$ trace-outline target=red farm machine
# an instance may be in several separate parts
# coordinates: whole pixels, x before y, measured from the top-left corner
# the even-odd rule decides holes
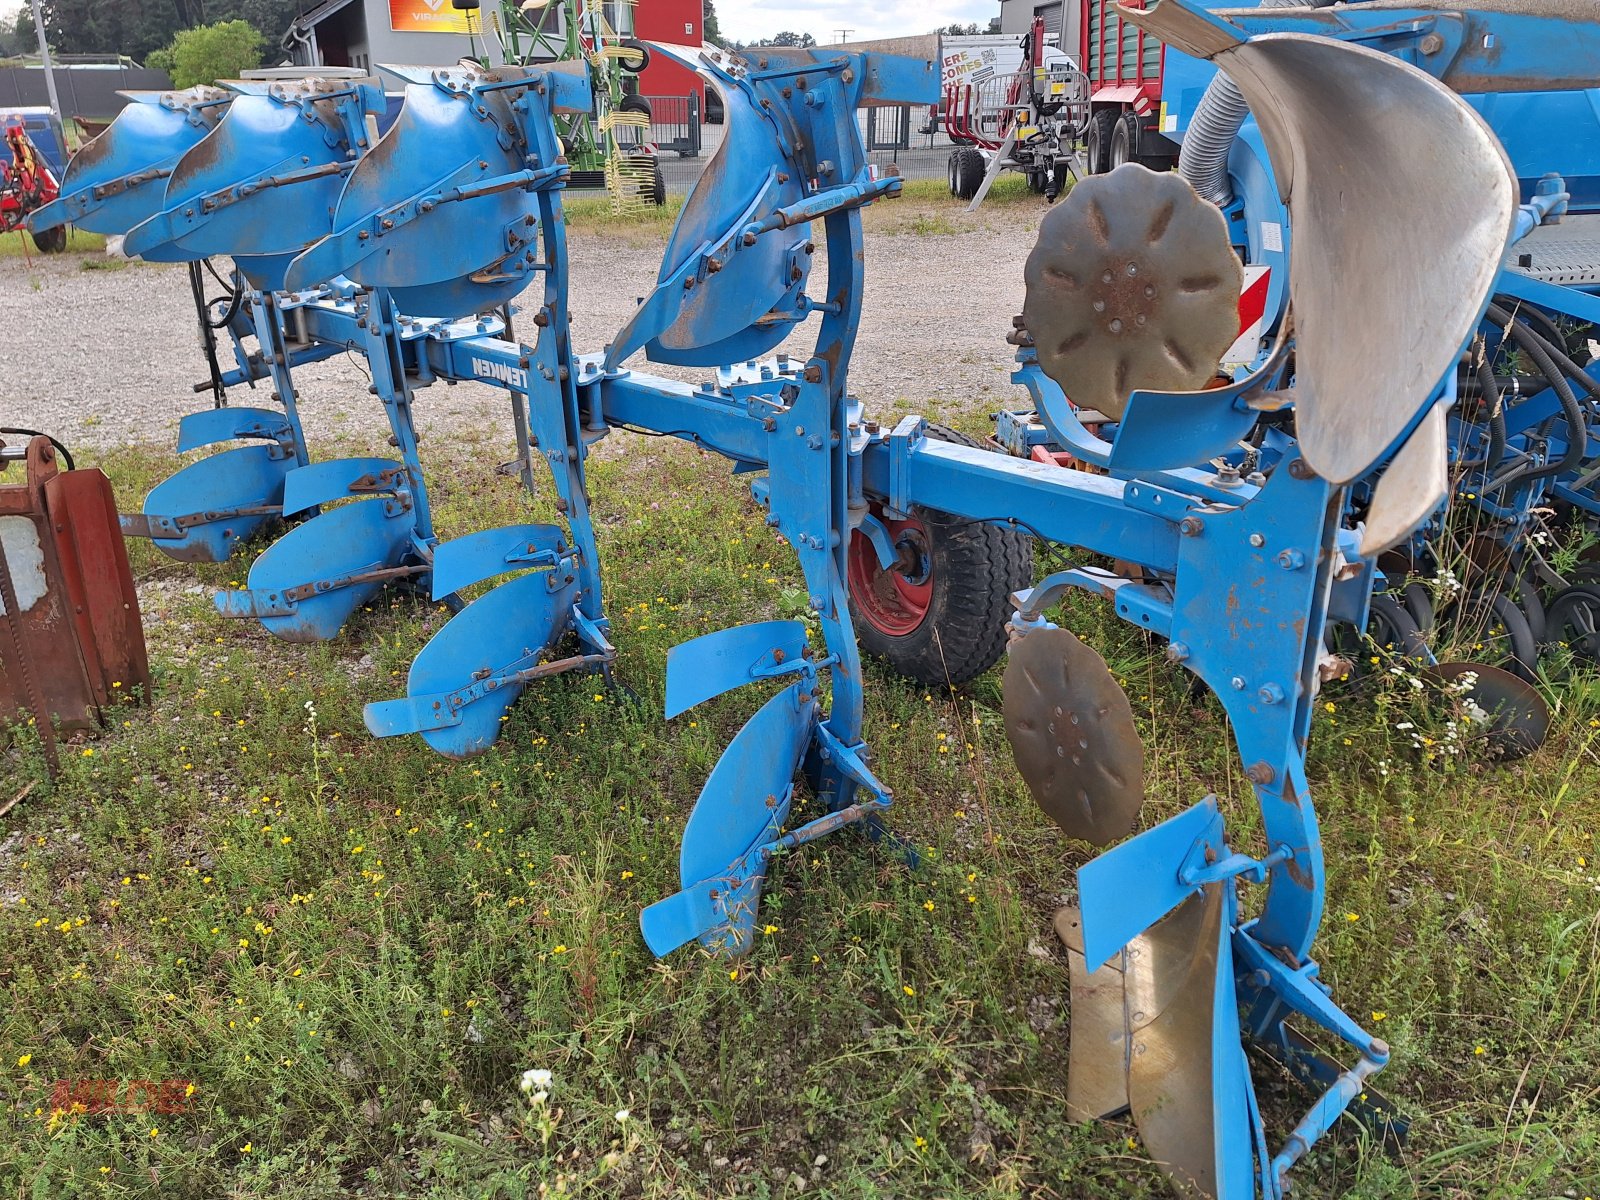
[[[58,161],[64,162],[64,145],[59,126],[45,109],[0,111],[0,234],[20,229],[29,214],[58,197],[58,167],[52,167],[49,157],[35,140],[36,136],[55,140],[52,150],[59,148]],[[39,250],[48,253],[63,251],[67,244],[67,227],[63,225],[32,235]],[[35,119],[41,112],[46,119]]]

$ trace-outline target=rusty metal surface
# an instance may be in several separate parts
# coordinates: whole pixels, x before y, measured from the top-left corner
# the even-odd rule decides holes
[[[1134,941],[1125,950],[1126,1015],[1130,1041],[1128,1092],[1133,1117],[1150,1156],[1168,1171],[1176,1195],[1185,1199],[1217,1196],[1215,1120],[1213,1110],[1213,1010],[1224,904],[1223,886],[1214,884],[1192,897]]]
[[[1127,1040],[1124,1009],[1123,953],[1096,970],[1089,972],[1084,954],[1081,911],[1069,907],[1058,910],[1053,924],[1068,953],[1071,1025],[1067,1087],[1067,1118],[1076,1123],[1095,1121],[1121,1113],[1129,1107],[1127,1083]]]
[[[1216,206],[1205,203],[1181,177],[1128,163],[1111,174],[1084,179],[1042,222],[1038,241],[1025,266],[1024,324],[1034,340],[1041,366],[1075,404],[1119,417],[1133,390],[1186,391],[1199,390],[1215,376],[1219,360],[1238,334],[1237,308],[1243,271],[1231,248],[1225,220]]]
[[[29,442],[22,479],[0,474],[0,603],[4,609],[4,641],[0,645],[0,708],[6,715],[25,714],[35,722],[54,770],[53,733],[94,727],[104,706],[113,701],[134,701],[149,694],[149,672],[134,586],[108,482],[99,471],[58,472],[54,449],[45,437]]]
[[[1131,832],[1143,800],[1143,748],[1126,695],[1112,677],[1101,656],[1063,628],[1029,631],[1012,647],[1003,680],[1004,723],[1018,768],[1039,806],[1069,835],[1103,847]]]
[[[150,672],[137,595],[109,479],[98,469],[80,469],[55,475],[44,484],[45,500],[68,598],[71,603],[91,689],[97,706],[131,702],[150,695]]]
[[[1428,674],[1440,684],[1452,688],[1464,703],[1469,701],[1487,715],[1487,721],[1476,730],[1501,759],[1513,760],[1525,757],[1540,747],[1548,737],[1551,721],[1549,705],[1536,687],[1507,670],[1481,663],[1453,661],[1440,663],[1428,669]]]

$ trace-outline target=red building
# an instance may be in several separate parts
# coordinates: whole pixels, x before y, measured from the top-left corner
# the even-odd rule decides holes
[[[639,0],[633,11],[635,37],[639,39],[700,48],[704,41],[703,0]],[[646,96],[687,96],[694,93],[704,102],[703,83],[697,74],[657,54],[641,74],[639,91]]]

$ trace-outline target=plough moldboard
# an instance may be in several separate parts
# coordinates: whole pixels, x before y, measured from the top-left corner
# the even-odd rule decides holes
[[[1556,381],[1512,422],[1453,405],[1462,355],[1478,354],[1485,393],[1500,387],[1483,332],[1517,328],[1500,295],[1590,318],[1591,297],[1503,270],[1512,238],[1540,230],[1562,201],[1554,184],[1519,209],[1518,179],[1492,129],[1457,92],[1579,86],[1520,57],[1477,54],[1483,38],[1578,37],[1593,55],[1596,31],[1507,2],[1446,20],[1456,58],[1415,66],[1411,34],[1381,54],[1373,22],[1310,10],[1220,15],[1165,0],[1133,18],[1226,73],[1261,117],[1239,136],[1259,158],[1240,212],[1202,200],[1184,178],[1131,167],[1079,184],[1042,225],[1015,340],[1032,415],[1001,414],[1002,442],[1041,430],[1097,473],[969,446],[915,416],[881,429],[846,390],[865,272],[860,209],[902,186],[869,169],[854,113],[861,105],[935,103],[936,64],[847,47],[727,52],[666,47],[724,93],[728,134],[676,222],[654,289],[608,345],[580,354],[568,340],[562,158],[552,118],[589,102],[581,75],[538,68],[400,68],[406,107],[381,141],[370,136],[374,81],[310,80],[141,97],[67,169],[60,199],[35,219],[126,234],[129,250],[167,261],[234,260],[232,295],[202,317],[233,349],[221,386],[270,381],[275,407],[216,407],[184,419],[180,450],[232,443],[160,484],[126,525],[177,559],[215,562],[271,523],[295,522],[216,607],[295,642],[330,638],[373,593],[402,581],[458,609],[412,664],[405,696],[367,706],[374,735],[414,734],[453,757],[487,751],[523,689],[558,671],[608,671],[613,657],[584,473],[588,446],[618,426],[672,433],[729,458],[797,556],[821,636],[798,621],[766,621],[680,644],[668,657],[667,716],[752,683],[770,691],[711,772],[683,832],[680,891],[643,911],[642,934],[658,956],[694,942],[720,955],[748,949],[772,857],[852,824],[877,832],[894,799],[864,743],[860,639],[928,680],[933,668],[914,651],[931,590],[970,588],[965,610],[990,613],[952,682],[986,671],[1005,653],[1005,725],[1027,786],[1065,833],[1105,849],[1077,874],[1078,906],[1056,917],[1072,969],[1071,1109],[1082,1120],[1129,1112],[1181,1195],[1283,1196],[1291,1166],[1344,1114],[1371,1111],[1366,1081],[1387,1063],[1387,1047],[1335,1004],[1313,960],[1326,876],[1304,756],[1317,689],[1338,667],[1326,631],[1335,618],[1364,627],[1381,553],[1412,547],[1446,496],[1449,459],[1493,436],[1480,474],[1537,464],[1486,495],[1592,489],[1563,449],[1589,417]],[[1233,843],[1215,797],[1139,833],[1144,756],[1128,705],[1098,654],[1047,617],[1069,590],[1099,594],[1217,694],[1262,815],[1257,848]],[[545,462],[563,519],[438,538],[411,416],[415,391],[438,379],[487,379],[508,391],[524,482]],[[365,356],[396,456],[311,462],[296,408],[295,367],[349,349]],[[1235,371],[1219,371],[1238,335],[1241,229],[1271,219],[1289,234],[1274,253],[1273,332]],[[1276,1055],[1317,1093],[1287,1132],[1264,1127],[1245,1045]],[[952,576],[942,534],[954,521],[1010,541],[984,572]],[[1083,563],[1035,580],[1020,529],[1072,551]],[[1523,732],[1537,693],[1484,667],[1480,695],[1515,703]],[[630,368],[640,350],[649,360],[714,369],[698,388]],[[760,362],[802,324],[816,329],[810,355]],[[787,818],[802,780],[825,815],[791,827]],[[1378,4],[1384,28],[1441,17]],[[1397,206],[1423,194],[1440,218],[1416,225]],[[826,286],[810,279],[818,241],[826,247]],[[531,345],[508,336],[518,298]],[[462,590],[506,575],[509,579],[463,605]],[[1322,1055],[1296,1024],[1343,1052]],[[1240,890],[1261,889],[1247,920]]]

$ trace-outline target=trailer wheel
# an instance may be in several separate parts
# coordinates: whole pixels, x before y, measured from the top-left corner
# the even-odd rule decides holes
[[[648,119],[652,117],[652,106],[646,97],[636,94],[630,94],[623,96],[618,106],[619,111],[642,114]]]
[[[892,521],[878,511],[903,559],[888,570],[882,569],[870,541],[861,532],[852,533],[848,569],[850,606],[860,648],[867,654],[883,659],[899,673],[925,685],[964,683],[989,669],[1004,655],[1012,592],[1032,583],[1033,547],[1029,536],[920,507],[904,521]],[[940,425],[928,424],[928,437],[980,449],[982,442]]]
[[[67,225],[59,225],[32,234],[35,244],[42,253],[58,253],[66,250],[68,239]]]
[[[1117,122],[1117,114],[1112,109],[1099,109],[1092,114],[1085,135],[1085,153],[1087,169],[1091,175],[1104,174],[1109,170],[1110,147],[1113,137],[1113,129]]]
[[[1109,169],[1113,171],[1130,162],[1140,162],[1137,151],[1140,129],[1138,116],[1131,112],[1127,112],[1117,121],[1110,140],[1109,161]]]
[[[949,184],[952,195],[960,199],[969,200],[976,195],[987,169],[987,164],[981,152],[974,147],[962,147],[952,151],[948,161]]]

